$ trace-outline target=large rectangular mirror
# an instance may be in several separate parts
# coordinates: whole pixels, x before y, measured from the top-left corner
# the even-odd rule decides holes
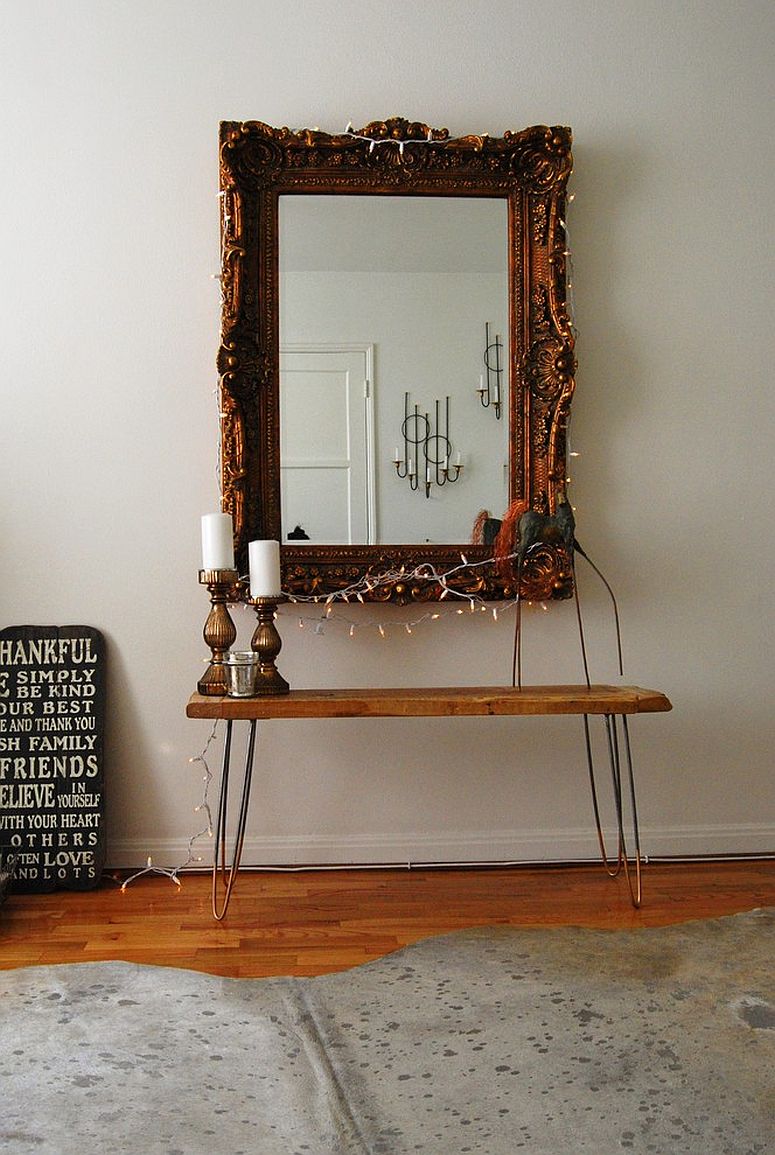
[[[504,136],[451,138],[445,130],[397,119],[332,136],[316,130],[275,129],[256,121],[221,125],[222,242],[221,457],[223,504],[233,515],[238,563],[244,573],[247,541],[268,536],[282,541],[283,586],[289,593],[325,595],[386,570],[414,573],[422,562],[443,570],[487,558],[492,546],[471,541],[483,509],[497,522],[514,500],[552,514],[564,488],[566,431],[573,386],[573,337],[565,306],[564,195],[571,166],[569,129],[539,127]],[[539,597],[568,596],[568,559],[551,543],[532,554],[523,572],[523,592]],[[490,598],[512,596],[509,579],[490,564],[456,574],[458,588]],[[372,596],[402,601],[439,596],[435,583],[414,579],[381,587]]]

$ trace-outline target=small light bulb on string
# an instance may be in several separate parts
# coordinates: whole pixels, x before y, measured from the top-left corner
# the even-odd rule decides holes
[[[154,866],[151,855],[147,857],[146,866],[125,879],[121,887],[122,893],[136,879],[147,874],[157,874],[168,878],[180,888],[181,884],[179,873],[193,862],[202,862],[202,857],[194,855],[193,848],[196,841],[205,835],[213,838],[212,816],[209,803],[208,792],[212,776],[207,761],[208,751],[217,733],[219,723],[216,718],[201,754],[188,758],[189,765],[202,764],[204,768],[204,774],[202,780],[204,784],[202,800],[194,809],[194,813],[205,812],[208,824],[189,838],[186,860],[177,867],[171,869]]]
[[[469,562],[465,554],[460,552],[461,561],[445,572],[439,572],[431,563],[422,563],[411,570],[404,562],[399,569],[388,569],[383,573],[361,578],[345,588],[325,595],[317,594],[288,594],[288,600],[292,603],[310,603],[316,606],[323,602],[321,619],[299,617],[299,626],[303,629],[306,620],[314,629],[314,633],[320,635],[324,632],[323,623],[341,624],[358,629],[379,629],[380,636],[384,638],[386,634],[383,624],[375,621],[354,623],[349,619],[336,616],[336,600],[348,602],[354,599],[365,605],[363,593],[395,586],[397,582],[416,581],[436,584],[439,603],[451,596],[459,600],[455,613],[464,614],[466,601],[471,614],[478,609],[485,614],[489,608],[482,597],[477,594],[460,591],[448,583],[450,579],[459,575],[462,570],[473,571],[491,565],[491,559]],[[416,626],[428,621],[438,620],[441,614],[426,611],[419,616],[404,624],[410,634]],[[500,606],[501,611],[519,603],[519,598],[515,602]],[[493,614],[493,620],[498,621],[497,610]],[[349,636],[355,636],[352,629]]]

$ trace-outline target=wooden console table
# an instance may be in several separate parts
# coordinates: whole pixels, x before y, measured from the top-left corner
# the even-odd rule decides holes
[[[624,871],[635,907],[641,903],[641,858],[635,787],[627,721],[629,714],[664,712],[673,708],[664,693],[633,687],[591,685],[546,686],[522,687],[473,687],[321,690],[293,690],[287,695],[239,698],[192,695],[187,707],[187,717],[226,720],[226,727],[213,867],[213,914],[218,921],[224,917],[240,863],[249,804],[257,721],[287,718],[302,719],[468,716],[583,715],[586,752],[599,843],[605,867],[613,877]],[[618,844],[615,862],[606,853],[599,813],[588,716],[601,715],[605,719],[608,750],[618,830]],[[231,864],[226,866],[226,821],[233,722],[248,721],[249,729],[243,786]],[[628,854],[624,826],[625,799],[622,784],[622,760],[626,765],[634,850],[632,860]],[[219,880],[225,889],[220,908],[218,898]],[[634,884],[629,870],[635,865]]]

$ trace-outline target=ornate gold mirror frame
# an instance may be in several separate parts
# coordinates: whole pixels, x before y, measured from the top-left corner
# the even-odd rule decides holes
[[[553,515],[564,493],[567,424],[574,385],[574,338],[566,306],[564,204],[572,164],[569,128],[537,126],[496,138],[485,135],[451,138],[447,130],[396,118],[336,135],[313,130],[292,131],[253,121],[220,125],[220,182],[222,209],[222,326],[218,365],[220,379],[222,508],[233,515],[238,571],[247,573],[247,543],[257,537],[283,540],[280,509],[278,197],[283,194],[343,194],[505,198],[508,204],[510,501],[522,500],[536,512]],[[468,562],[484,562],[493,548],[455,543],[447,545],[282,546],[283,589],[290,594],[325,596],[388,571],[414,575],[364,591],[367,600],[433,600],[439,596],[440,586],[415,574],[425,562],[440,572],[457,571],[449,580],[456,590],[490,600],[514,596],[514,578],[500,576],[493,564],[461,568],[461,551]],[[521,594],[536,598],[568,597],[572,591],[571,560],[562,542],[549,540],[532,549],[522,570]]]

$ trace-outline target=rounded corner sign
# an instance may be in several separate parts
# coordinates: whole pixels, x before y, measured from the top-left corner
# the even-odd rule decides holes
[[[0,857],[4,863],[13,860],[13,891],[38,892],[61,888],[87,889],[98,885],[105,859],[104,788],[105,644],[101,631],[87,626],[19,626],[0,629]]]

